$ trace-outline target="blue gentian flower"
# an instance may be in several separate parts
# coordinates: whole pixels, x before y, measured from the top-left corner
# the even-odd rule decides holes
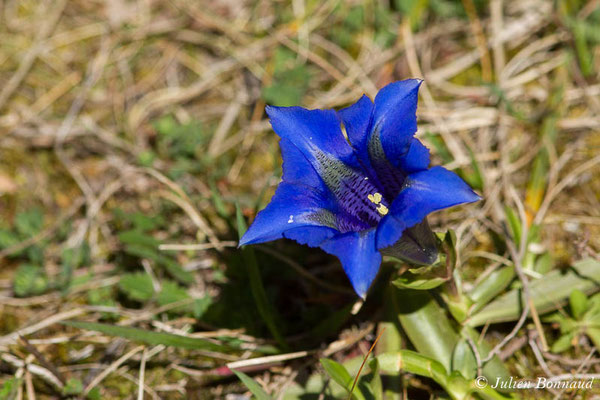
[[[416,112],[420,80],[410,79],[389,84],[380,90],[373,101],[364,95],[354,104],[337,112],[333,110],[310,110],[299,107],[279,107],[267,106],[266,111],[275,132],[279,135],[283,161],[283,177],[270,203],[256,217],[253,223],[240,241],[240,246],[287,238],[312,247],[319,247],[328,253],[338,257],[356,293],[364,298],[379,269],[383,254],[390,254],[416,264],[432,264],[437,258],[436,241],[427,223],[426,216],[433,211],[481,199],[460,177],[440,166],[429,168],[429,150],[414,135],[417,129]]]

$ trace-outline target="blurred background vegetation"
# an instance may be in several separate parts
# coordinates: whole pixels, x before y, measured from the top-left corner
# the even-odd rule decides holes
[[[314,398],[334,396],[318,357],[330,357],[355,371],[388,315],[386,292],[395,269],[389,263],[361,309],[336,258],[284,240],[242,251],[236,249],[239,232],[269,200],[282,173],[278,142],[264,115],[264,105],[340,108],[396,79],[424,78],[418,112],[420,137],[432,151],[432,162],[455,170],[486,199],[480,203],[435,214],[430,221],[435,231],[454,228],[458,252],[457,273],[466,291],[479,300],[477,287],[485,278],[517,263],[533,281],[552,271],[561,271],[585,258],[599,259],[600,241],[600,3],[595,0],[323,0],[217,0],[213,1],[159,0],[0,0],[0,398],[112,398],[235,399],[248,398],[250,392],[225,365],[232,362],[275,398]],[[485,314],[474,324],[493,345],[509,338],[498,354],[514,377],[600,373],[599,298],[586,303],[598,284],[569,291],[541,311],[559,311],[516,326],[519,311],[509,318]],[[445,396],[437,382],[407,374],[390,398],[427,398]],[[95,325],[65,326],[69,319],[185,336],[188,341]],[[382,346],[412,348],[400,330]],[[485,302],[519,284],[512,274]],[[254,364],[245,360],[281,353],[286,356]],[[543,391],[536,396],[561,398],[561,392]]]

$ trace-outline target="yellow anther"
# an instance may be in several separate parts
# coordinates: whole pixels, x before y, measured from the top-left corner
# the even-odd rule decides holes
[[[382,195],[379,193],[377,192],[373,194],[370,194],[367,196],[370,201],[376,205],[380,203],[382,199]]]
[[[385,216],[389,211],[389,210],[384,204],[380,204],[377,208],[378,213],[383,216]]]

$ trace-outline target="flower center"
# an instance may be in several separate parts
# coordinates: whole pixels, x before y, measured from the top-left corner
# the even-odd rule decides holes
[[[318,172],[326,185],[330,189],[344,213],[338,216],[337,228],[342,232],[365,230],[376,226],[379,222],[389,211],[388,207],[389,203],[382,190],[366,176],[365,172],[352,168],[340,161],[321,152],[317,152],[316,157],[319,162]]]
[[[378,192],[377,192],[373,194],[369,194],[367,197],[373,204],[377,205],[376,211],[382,216],[385,216],[388,212],[389,210],[385,205],[381,203],[382,197],[382,195]]]

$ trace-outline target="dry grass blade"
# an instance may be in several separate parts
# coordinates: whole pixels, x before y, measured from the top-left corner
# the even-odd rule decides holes
[[[375,347],[377,343],[383,334],[386,328],[382,328],[380,332],[364,357],[364,358],[356,375],[351,388],[349,392],[348,399],[349,400],[353,399],[352,398],[352,394],[355,388],[363,368],[370,354],[371,354]]]

